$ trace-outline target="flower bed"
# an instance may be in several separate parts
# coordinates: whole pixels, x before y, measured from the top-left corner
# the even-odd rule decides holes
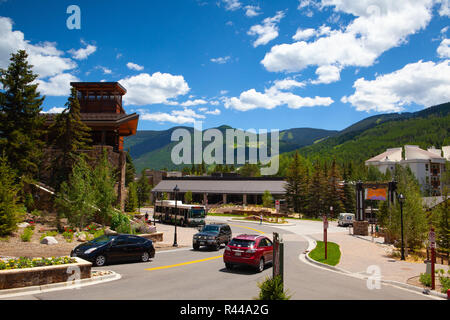
[[[72,263],[76,263],[77,261],[76,259],[69,257],[35,258],[31,259],[29,258],[21,257],[17,259],[9,259],[5,261],[0,260],[0,270],[20,269],[25,268],[41,267],[44,266],[59,265]]]
[[[44,258],[30,259],[26,258],[12,259],[1,262],[2,269],[0,271],[0,290],[5,289],[18,288],[32,286],[39,286],[52,283],[65,282],[74,280],[91,278],[91,263],[79,258],[62,257],[60,258]]]

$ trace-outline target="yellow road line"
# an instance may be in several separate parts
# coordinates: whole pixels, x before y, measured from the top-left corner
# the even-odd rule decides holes
[[[249,227],[243,226],[238,225],[230,224],[230,226],[234,226],[237,227],[249,229],[260,233],[263,234],[266,232],[260,231],[260,230]]]
[[[158,270],[170,268],[177,267],[179,266],[192,264],[202,262],[216,259],[221,258],[224,256],[222,255],[218,256],[216,256],[208,258],[197,260],[187,262],[176,264],[164,266],[152,268],[144,269],[149,271]]]

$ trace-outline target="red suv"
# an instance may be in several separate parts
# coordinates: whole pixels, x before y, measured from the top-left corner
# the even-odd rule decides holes
[[[223,259],[227,269],[232,269],[234,265],[249,265],[255,267],[259,273],[264,270],[265,264],[272,262],[273,258],[273,245],[270,239],[261,235],[251,235],[243,234],[232,239],[226,247],[224,252]]]

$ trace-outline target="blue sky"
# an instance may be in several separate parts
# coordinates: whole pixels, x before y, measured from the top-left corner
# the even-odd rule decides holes
[[[139,130],[161,130],[177,125],[192,126],[194,120],[203,121],[203,128],[209,128],[225,124],[244,129],[281,129],[307,127],[340,130],[366,117],[380,113],[414,111],[436,104],[450,101],[449,32],[448,25],[450,13],[449,0],[406,0],[400,1],[378,0],[317,0],[263,1],[243,0],[99,1],[50,1],[2,0],[0,4],[0,67],[6,67],[10,53],[24,48],[30,53],[30,60],[39,74],[40,92],[46,95],[44,111],[59,111],[67,100],[70,81],[118,81],[129,91],[124,98],[126,111],[140,113]],[[81,29],[69,29],[65,23],[71,14],[66,13],[68,5],[79,5]]]

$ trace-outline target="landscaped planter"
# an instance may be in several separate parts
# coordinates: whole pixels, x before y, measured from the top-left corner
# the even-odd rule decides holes
[[[146,234],[139,234],[138,236],[151,240],[155,242],[162,242],[163,240],[163,233],[161,232],[154,232],[156,233]]]
[[[29,268],[4,270],[0,270],[0,290],[5,289],[18,288],[32,286],[37,286],[61,282],[90,278],[91,276],[91,269],[92,263],[89,262],[75,256],[77,263]]]

